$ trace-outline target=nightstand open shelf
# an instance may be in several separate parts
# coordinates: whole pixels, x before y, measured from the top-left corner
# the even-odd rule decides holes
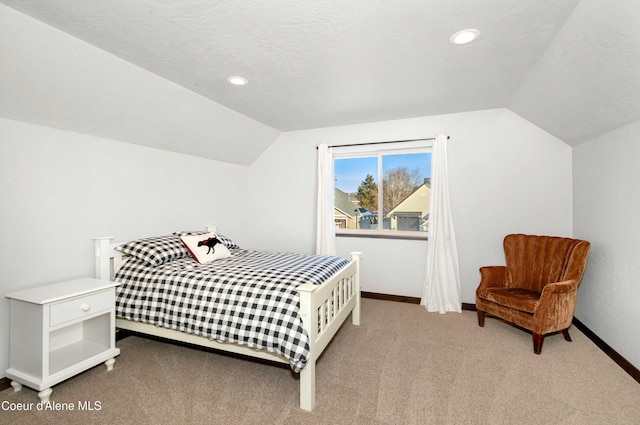
[[[85,278],[8,294],[11,303],[10,346],[10,367],[5,374],[13,380],[12,385],[17,392],[24,384],[39,391],[38,395],[42,401],[47,401],[52,391],[50,387],[102,362],[111,370],[119,351],[115,346],[115,287],[118,283]]]

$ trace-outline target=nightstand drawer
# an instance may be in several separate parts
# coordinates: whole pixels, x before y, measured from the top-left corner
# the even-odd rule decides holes
[[[90,315],[96,312],[112,309],[115,303],[115,297],[114,290],[110,289],[102,292],[92,294],[82,297],[52,305],[50,307],[50,311],[49,326],[53,326]]]

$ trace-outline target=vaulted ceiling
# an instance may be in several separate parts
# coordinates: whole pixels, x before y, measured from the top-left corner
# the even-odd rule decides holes
[[[394,1],[372,0],[142,0],[0,0],[6,5],[188,89],[278,131],[285,131],[495,108],[507,108],[569,144],[574,145],[640,119],[640,2],[633,0],[402,0]],[[449,42],[450,35],[466,27],[480,30],[480,39],[460,47]],[[230,75],[246,76],[248,84],[239,88],[226,82]]]

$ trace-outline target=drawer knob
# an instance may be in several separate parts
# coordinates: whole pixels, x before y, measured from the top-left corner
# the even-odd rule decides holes
[[[91,305],[87,304],[82,304],[81,307],[81,309],[85,312],[89,311],[91,309]]]

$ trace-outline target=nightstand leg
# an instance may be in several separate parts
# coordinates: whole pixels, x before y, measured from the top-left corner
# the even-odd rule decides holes
[[[107,369],[107,371],[109,371],[113,370],[113,366],[115,362],[115,358],[110,358],[112,359],[109,359],[104,363]]]
[[[11,381],[11,385],[13,388],[15,393],[22,390],[22,384],[19,384],[21,383],[15,381]]]
[[[51,388],[48,388],[41,391],[37,394],[42,403],[45,403],[49,401],[50,395],[51,395],[53,391]]]

